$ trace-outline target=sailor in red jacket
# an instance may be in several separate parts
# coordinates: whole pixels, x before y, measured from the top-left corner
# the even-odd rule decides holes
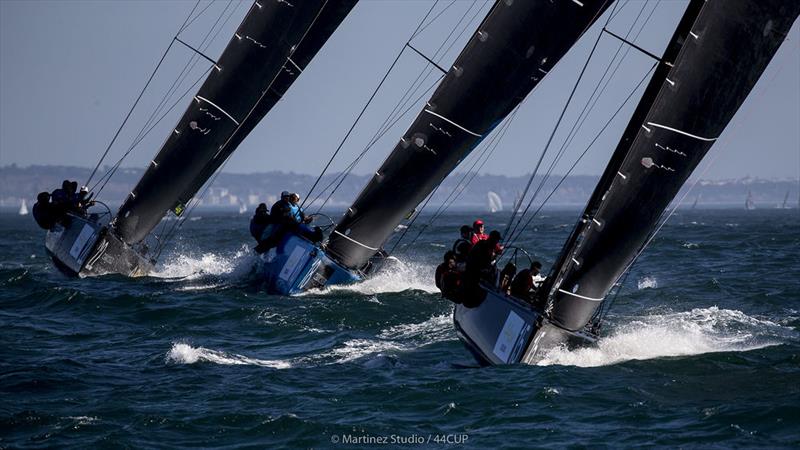
[[[488,239],[488,235],[484,233],[484,224],[481,219],[477,219],[473,224],[473,232],[471,242],[473,246],[479,241]]]

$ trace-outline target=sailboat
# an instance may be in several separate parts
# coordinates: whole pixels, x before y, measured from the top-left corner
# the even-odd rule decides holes
[[[502,200],[500,199],[499,195],[492,191],[488,191],[487,194],[488,209],[490,213],[502,212],[503,208]]]
[[[779,209],[790,209],[790,207],[788,205],[788,200],[790,192],[787,189],[787,191],[784,198],[782,203],[779,205],[778,206]]]
[[[611,0],[542,2],[497,0],[493,5],[412,124],[334,228],[325,243],[317,245],[294,233],[288,233],[276,248],[262,255],[265,285],[270,292],[289,295],[333,284],[353,283],[364,279],[385,261],[388,253],[383,246],[404,219],[415,217],[416,208],[444,179],[531,91],[608,7]]]
[[[151,271],[156,259],[182,220],[173,221],[173,227],[164,227],[158,234],[153,231],[169,212],[180,218],[186,218],[189,203],[250,132],[281,98],[356,4],[357,0],[287,2],[258,0],[253,3],[220,57],[215,61],[186,44],[176,35],[172,43],[178,42],[197,52],[211,63],[210,73],[140,180],[113,217],[109,210],[104,214],[73,215],[48,231],[45,246],[57,267],[67,274],[82,277],[114,273],[130,276],[143,276]]]
[[[602,176],[546,280],[531,303],[508,295],[489,284],[482,285],[482,300],[475,304],[455,306],[454,322],[457,333],[468,349],[481,364],[535,363],[555,346],[588,344],[594,342],[607,305],[605,300],[613,286],[631,266],[658,230],[665,210],[680,188],[723,131],[752,89],[785,38],[800,11],[800,3],[780,0],[691,0],[670,41]]]
[[[25,199],[22,199],[18,213],[19,215],[24,216],[29,214],[27,204]]]
[[[752,191],[748,190],[748,192],[745,203],[745,209],[748,210],[755,210],[756,208],[755,203],[753,199]]]
[[[248,210],[247,206],[244,202],[240,202],[239,205],[238,212],[240,215],[246,213]]]
[[[699,201],[700,195],[698,194],[695,198],[695,199],[690,209],[693,210],[697,207]]]

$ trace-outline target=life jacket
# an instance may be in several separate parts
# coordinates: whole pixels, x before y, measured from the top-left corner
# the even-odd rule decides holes
[[[471,240],[472,245],[476,245],[479,241],[486,240],[488,239],[489,235],[484,233],[473,233]]]

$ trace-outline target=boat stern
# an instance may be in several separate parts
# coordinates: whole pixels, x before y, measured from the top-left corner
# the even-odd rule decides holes
[[[45,240],[45,247],[58,269],[70,276],[85,277],[116,273],[131,277],[146,276],[153,268],[153,264],[148,259],[126,244],[109,231],[108,227],[96,220],[70,214],[66,223],[59,223],[47,233]]]
[[[481,365],[493,365],[522,363],[535,364],[551,349],[562,345],[573,346],[592,344],[596,339],[585,333],[575,333],[564,330],[554,325],[531,305],[513,297],[500,293],[492,289],[485,289],[486,297],[477,307],[467,307],[461,304],[457,304],[454,311],[454,323],[458,336]]]

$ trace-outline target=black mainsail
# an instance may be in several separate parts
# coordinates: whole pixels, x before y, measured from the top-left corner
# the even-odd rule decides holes
[[[115,231],[125,243],[133,244],[143,240],[169,210],[180,215],[190,200],[230,155],[253,128],[278,101],[355,5],[357,0],[306,0],[302,1],[258,0],[253,5],[190,105],[136,186],[120,208],[114,223]]]
[[[665,210],[680,188],[723,131],[756,83],[785,38],[800,11],[800,1],[758,0],[715,1],[692,0],[611,159],[576,226],[558,258],[550,277],[551,283],[541,291],[547,296],[547,315],[557,326],[570,331],[580,330],[587,324],[613,285],[629,267],[652,236]]]
[[[340,264],[352,269],[360,268],[376,253],[397,226],[527,95],[606,9],[613,0],[594,0],[524,1],[498,0],[492,8],[409,129],[363,190],[329,237],[327,250]]]

